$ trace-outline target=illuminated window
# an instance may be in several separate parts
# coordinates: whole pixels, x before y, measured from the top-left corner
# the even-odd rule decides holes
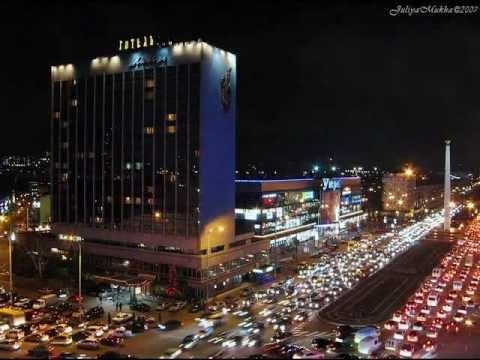
[[[170,121],[176,121],[176,114],[174,113],[169,113],[167,116],[167,120]]]
[[[78,103],[77,99],[73,99],[71,102],[71,105],[74,107],[76,107]]]
[[[145,133],[149,135],[155,134],[154,133],[154,127],[145,127]]]
[[[132,168],[131,163],[127,162],[125,165],[125,167],[128,171],[129,170]]]
[[[131,204],[131,198],[130,197],[126,197],[125,199],[125,203],[127,204]]]
[[[174,126],[168,126],[167,128],[167,132],[170,134],[175,134],[176,132],[176,127]]]
[[[148,197],[147,202],[149,205],[153,205],[154,203],[154,199],[153,198],[149,198]]]
[[[145,82],[145,87],[147,88],[151,88],[155,87],[155,80],[153,79],[147,79]]]
[[[139,205],[139,204],[143,203],[142,202],[140,197],[136,197],[135,200],[135,204]]]
[[[144,165],[140,162],[136,162],[135,165],[136,170],[141,170],[143,166]]]
[[[175,174],[171,174],[169,178],[170,182],[173,183],[176,181],[176,176]]]
[[[56,111],[58,112],[54,112],[53,114],[53,118],[55,119],[59,119],[60,117],[60,112]]]

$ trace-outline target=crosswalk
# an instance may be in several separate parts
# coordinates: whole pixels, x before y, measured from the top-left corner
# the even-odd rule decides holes
[[[334,336],[334,332],[332,331],[312,331],[306,330],[304,329],[305,325],[306,324],[302,323],[292,328],[291,332],[293,336],[300,337],[319,337],[328,338]]]

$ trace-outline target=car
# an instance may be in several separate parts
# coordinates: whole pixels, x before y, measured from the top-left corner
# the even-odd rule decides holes
[[[325,356],[326,355],[322,352],[316,351],[301,351],[303,352],[295,353],[292,357],[292,359],[323,359]]]
[[[163,331],[166,331],[175,330],[183,326],[183,322],[182,322],[178,320],[169,320],[165,322],[158,325],[159,329]]]
[[[37,290],[39,293],[46,294],[54,293],[54,290],[50,288],[46,287],[42,287],[44,288],[41,288]]]
[[[308,319],[309,318],[309,314],[306,312],[301,312],[294,316],[293,320],[295,321],[302,322]]]
[[[392,318],[392,320],[396,322],[400,322],[403,318],[403,314],[401,312],[397,311],[398,312],[395,312]]]
[[[422,344],[423,349],[427,352],[432,352],[436,351],[437,347],[437,343],[430,339],[427,339],[423,345]]]
[[[54,347],[50,345],[38,345],[28,351],[28,354],[33,357],[40,358],[48,358],[54,351]]]
[[[20,340],[24,338],[25,336],[25,334],[23,330],[17,329],[12,329],[10,330],[9,330],[6,336],[7,339],[18,340]]]
[[[413,330],[407,334],[407,340],[408,342],[417,343],[419,340],[419,335],[417,331]]]
[[[387,339],[385,343],[385,348],[388,352],[389,351],[397,352],[402,341],[392,337],[388,339]]]
[[[23,341],[33,343],[37,343],[48,342],[49,340],[49,336],[46,334],[38,333],[34,333],[27,336],[23,339]]]
[[[67,324],[58,324],[56,328],[60,334],[71,334],[73,332],[73,328]]]
[[[459,323],[464,321],[465,317],[463,316],[465,315],[457,311],[457,314],[456,312],[453,318],[454,321]]]
[[[292,333],[291,333],[287,331],[275,332],[271,338],[270,340],[276,342],[282,342],[292,336]]]
[[[436,313],[436,317],[439,319],[446,319],[447,315],[447,313],[445,311],[441,310],[440,310]]]
[[[12,339],[6,339],[8,340],[4,340],[0,341],[0,350],[13,351],[19,350],[21,345],[20,342],[17,341]]]
[[[452,305],[452,304],[447,303],[442,306],[442,310],[445,312],[451,312],[453,308]]]
[[[403,344],[400,348],[399,354],[400,356],[410,358],[414,356],[415,350],[416,350],[414,345],[409,343],[405,343],[407,344]]]
[[[387,330],[396,330],[397,326],[397,322],[396,322],[392,320],[387,320],[389,321],[385,322],[384,327]]]
[[[419,321],[415,322],[412,326],[412,330],[417,331],[423,331],[424,328],[423,323],[424,322]]]
[[[31,302],[32,301],[28,298],[19,298],[14,304],[14,306],[19,307],[23,307],[21,308],[27,307]]]
[[[111,336],[111,335],[101,339],[100,342],[102,345],[116,347],[123,346],[124,342],[124,339],[119,337],[113,336]]]
[[[85,339],[83,340],[82,340],[77,343],[77,347],[80,349],[89,350],[98,350],[100,346],[99,342],[97,340],[89,339]]]
[[[124,323],[131,320],[133,318],[133,314],[129,313],[119,312],[112,318],[112,322],[115,323],[119,324]]]
[[[423,322],[427,321],[427,318],[425,314],[421,313],[416,317],[417,322]]]
[[[408,330],[410,328],[410,324],[408,320],[403,320],[398,323],[398,329],[403,330]]]
[[[151,307],[148,304],[144,303],[136,303],[132,305],[131,304],[130,309],[137,311],[144,312],[149,312],[151,311]]]
[[[195,313],[199,312],[202,308],[202,305],[198,303],[195,303],[190,306],[189,311],[191,313]]]
[[[468,312],[467,307],[464,305],[461,306],[457,309],[457,313],[464,315],[466,315]]]
[[[55,345],[70,345],[73,341],[72,337],[64,335],[59,335],[54,337],[50,340],[50,344]]]
[[[398,330],[394,332],[393,338],[399,340],[404,340],[406,335],[406,330]]]
[[[200,338],[195,334],[191,334],[186,336],[179,345],[179,348],[191,349],[192,348],[199,342]]]
[[[134,336],[132,331],[122,326],[114,330],[109,334],[116,337],[125,338],[129,338]]]
[[[445,330],[449,333],[458,333],[460,330],[460,326],[454,321],[449,321],[445,326]]]
[[[197,335],[199,339],[203,339],[208,337],[212,335],[213,333],[213,327],[211,326],[200,330],[197,334]]]
[[[96,325],[89,325],[91,326],[87,326],[86,331],[90,332],[90,333],[94,334],[95,337],[99,337],[103,336],[104,332],[104,330],[102,326]]]
[[[104,313],[104,311],[103,307],[99,306],[97,306],[88,310],[85,314],[85,318],[88,320],[96,319],[99,318],[103,317]]]
[[[319,337],[317,337],[312,339],[312,346],[317,349],[320,350],[326,350],[327,344],[328,346],[331,342],[331,340]]]
[[[452,299],[456,299],[458,296],[458,295],[457,291],[453,290],[449,292],[448,296],[452,298]]]

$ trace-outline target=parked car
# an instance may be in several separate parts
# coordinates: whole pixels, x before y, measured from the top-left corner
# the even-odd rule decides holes
[[[20,349],[20,345],[21,345],[18,341],[11,339],[6,339],[8,340],[4,340],[0,341],[0,350],[14,351]]]
[[[83,340],[82,340],[77,343],[77,347],[81,349],[88,350],[98,350],[100,346],[99,342],[97,340],[89,339],[85,339]]]
[[[72,337],[64,335],[60,335],[55,337],[49,342],[53,345],[69,345],[73,342]]]
[[[97,306],[88,310],[85,314],[85,318],[88,320],[96,319],[101,317],[104,315],[104,311],[103,307],[99,306]]]
[[[143,312],[147,312],[151,311],[151,307],[148,304],[144,303],[136,303],[132,305],[129,307],[133,310]]]
[[[158,325],[159,329],[163,331],[167,331],[174,330],[179,328],[184,325],[183,324],[181,321],[177,320],[168,320],[168,321]]]
[[[101,339],[100,342],[102,345],[116,347],[123,346],[124,342],[124,339],[119,337],[113,336],[108,336],[106,337]]]
[[[120,324],[120,323],[124,323],[132,319],[133,318],[133,314],[129,313],[119,312],[112,318],[112,322]]]

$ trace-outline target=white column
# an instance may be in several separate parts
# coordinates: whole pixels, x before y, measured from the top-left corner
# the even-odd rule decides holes
[[[450,140],[446,140],[445,155],[445,167],[444,190],[444,231],[450,231],[451,221],[450,207],[451,197],[450,171]]]

